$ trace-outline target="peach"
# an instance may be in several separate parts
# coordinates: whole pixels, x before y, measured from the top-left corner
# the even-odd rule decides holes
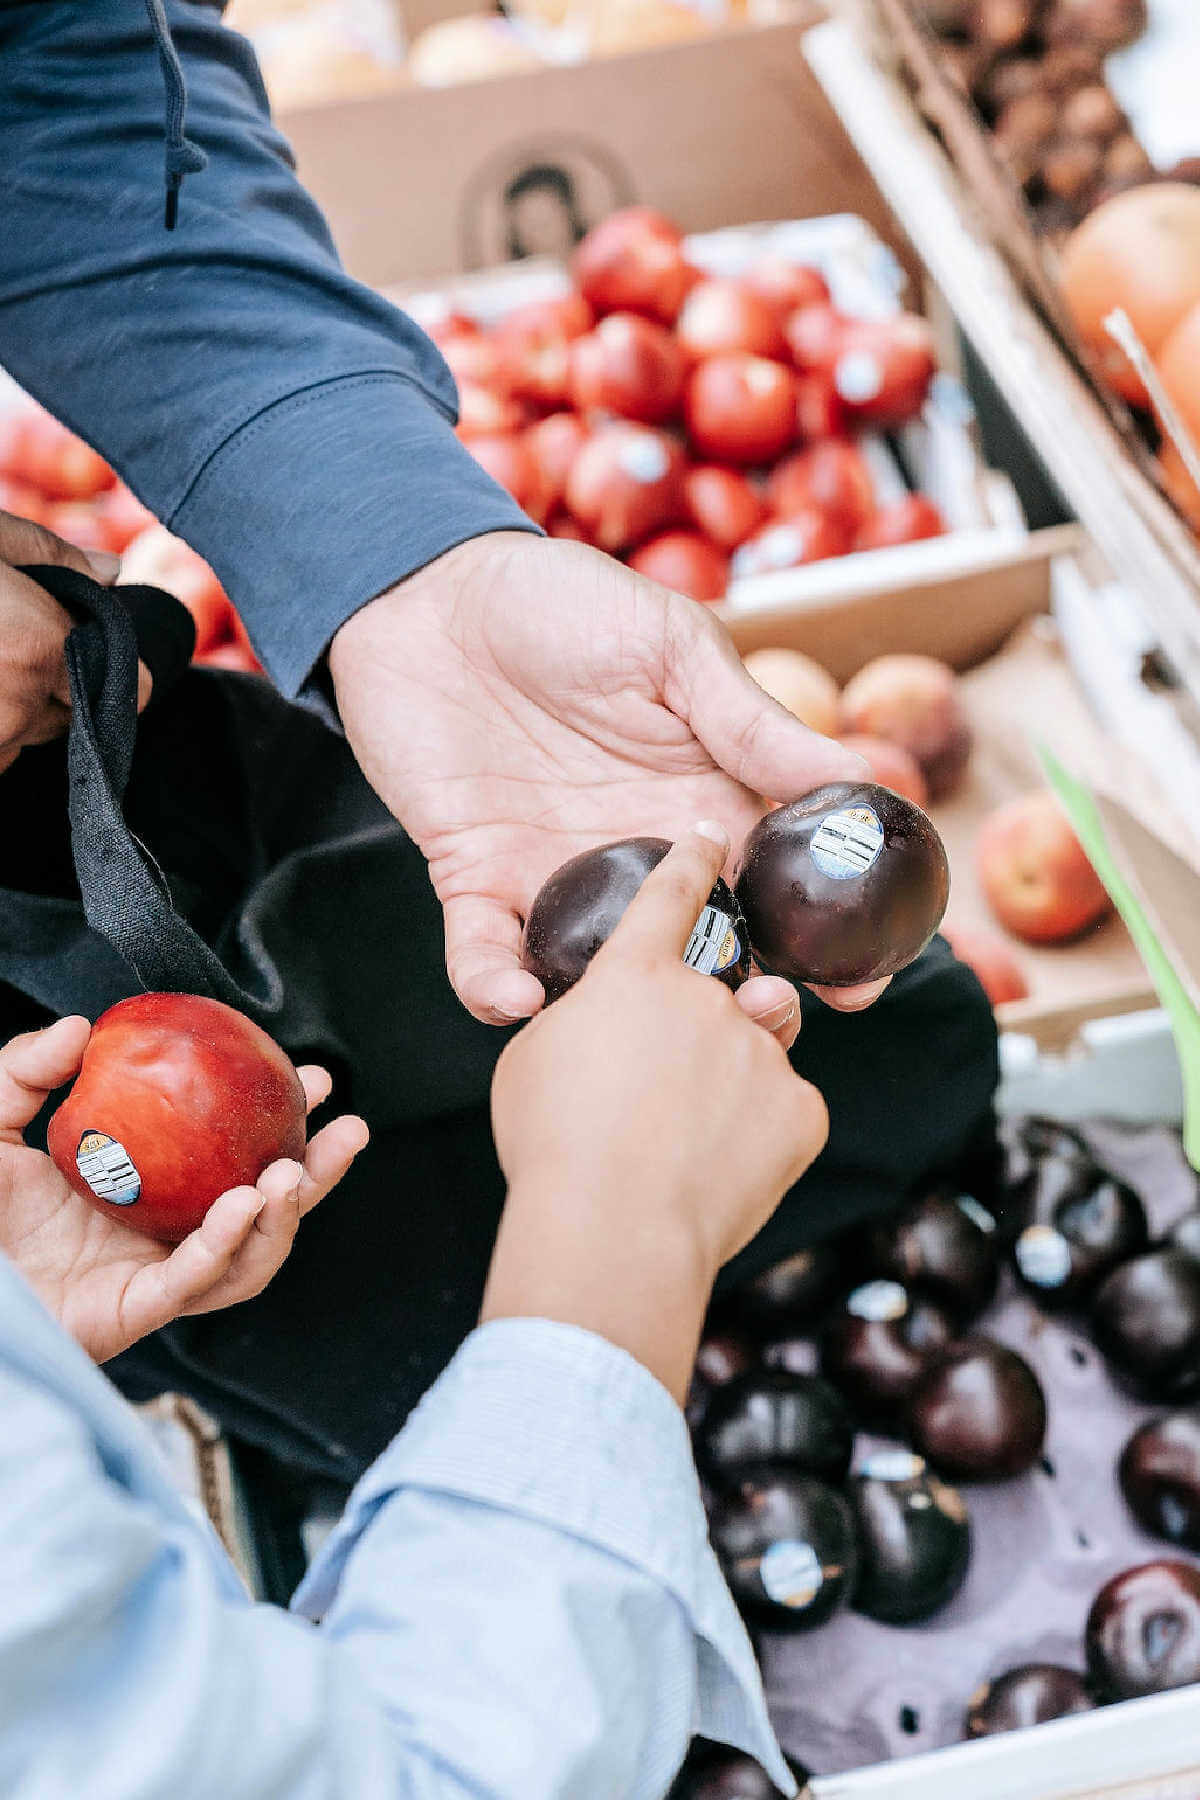
[[[841,739],[845,747],[864,757],[869,765],[872,779],[924,808],[928,805],[928,788],[920,766],[907,750],[885,739],[859,734],[848,734]]]
[[[1060,943],[1077,937],[1111,913],[1112,904],[1054,794],[1041,789],[1011,801],[994,810],[984,821],[976,842],[977,869],[984,893],[999,922],[1015,935],[1034,945]]]
[[[1016,957],[1005,941],[995,933],[954,924],[943,924],[942,932],[958,959],[973,970],[993,1006],[1024,999],[1028,996],[1029,988]]]
[[[904,748],[919,763],[928,785],[930,799],[935,801],[951,794],[965,770],[972,744],[972,732],[960,698],[955,675],[947,665],[930,656],[894,653],[873,659],[849,682],[842,695],[842,732],[883,738]]]
[[[839,692],[837,684],[822,666],[801,652],[779,648],[768,648],[749,653],[743,660],[747,671],[764,690],[809,728],[825,736],[832,736],[836,732],[839,713]]]

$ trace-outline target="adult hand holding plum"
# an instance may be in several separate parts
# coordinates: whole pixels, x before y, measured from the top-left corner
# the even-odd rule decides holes
[[[713,1280],[719,1267],[752,1237],[823,1145],[828,1122],[820,1095],[791,1071],[782,1045],[747,1016],[764,1012],[761,981],[748,982],[736,994],[684,967],[683,952],[729,847],[719,826],[687,834],[644,881],[614,932],[573,988],[514,1039],[500,1060],[493,1089],[494,1137],[510,1190],[484,1301],[483,1317],[541,1316],[587,1327],[631,1351],[683,1402]],[[779,1029],[783,1046],[793,1038],[799,1014],[794,997]]]
[[[78,1073],[89,1038],[88,1021],[71,1017],[40,1033],[16,1039],[0,1051],[0,1246],[53,1315],[96,1361],[104,1361],[176,1318],[213,1311],[250,1298],[262,1290],[287,1258],[300,1220],[340,1181],[368,1136],[361,1120],[342,1116],[324,1127],[303,1151],[303,1166],[285,1159],[263,1170],[255,1183],[219,1195],[197,1230],[172,1249],[121,1216],[109,1217],[78,1195],[48,1157],[24,1145],[22,1135],[51,1093]],[[308,1110],[322,1102],[330,1088],[324,1071],[307,1066],[298,1072]]]

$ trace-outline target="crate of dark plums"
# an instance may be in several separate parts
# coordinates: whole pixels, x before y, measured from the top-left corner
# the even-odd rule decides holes
[[[998,1153],[978,1165],[970,1193],[951,1183],[918,1193],[903,1207],[812,1246],[721,1295],[709,1319],[688,1408],[715,1548],[757,1648],[776,1730],[819,1800],[885,1795],[891,1800],[1047,1800],[1081,1795],[1138,1800],[1194,1800],[1200,1793],[1200,1315],[1200,1217],[1196,1178],[1182,1151],[1170,1039],[1159,1016],[1144,1012],[1109,1028],[1090,1057],[1059,1068],[1044,1058],[1002,1087]],[[679,1780],[678,1800],[770,1793],[764,1780],[702,1744]]]

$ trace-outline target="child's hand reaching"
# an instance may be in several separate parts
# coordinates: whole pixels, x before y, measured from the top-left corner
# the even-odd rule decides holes
[[[0,1246],[57,1320],[98,1363],[109,1359],[149,1333],[184,1315],[218,1310],[252,1297],[266,1286],[289,1254],[301,1218],[337,1184],[368,1139],[364,1122],[345,1115],[325,1126],[308,1144],[304,1165],[281,1160],[264,1171],[256,1186],[230,1190],[213,1204],[199,1228],[173,1248],[99,1213],[72,1190],[48,1156],[25,1146],[22,1135],[50,1094],[77,1074],[91,1028],[83,1018],[68,1018],[43,1031],[16,1038],[0,1051]],[[310,1111],[329,1094],[329,1077],[318,1067],[299,1070]]]

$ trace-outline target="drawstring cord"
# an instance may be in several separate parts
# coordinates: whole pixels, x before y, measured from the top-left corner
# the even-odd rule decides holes
[[[208,164],[205,152],[185,135],[187,96],[185,78],[166,17],[163,0],[144,0],[161,65],[166,98],[165,123],[165,166],[166,194],[164,223],[167,230],[173,230],[177,224],[179,195],[184,175],[202,170]]]

